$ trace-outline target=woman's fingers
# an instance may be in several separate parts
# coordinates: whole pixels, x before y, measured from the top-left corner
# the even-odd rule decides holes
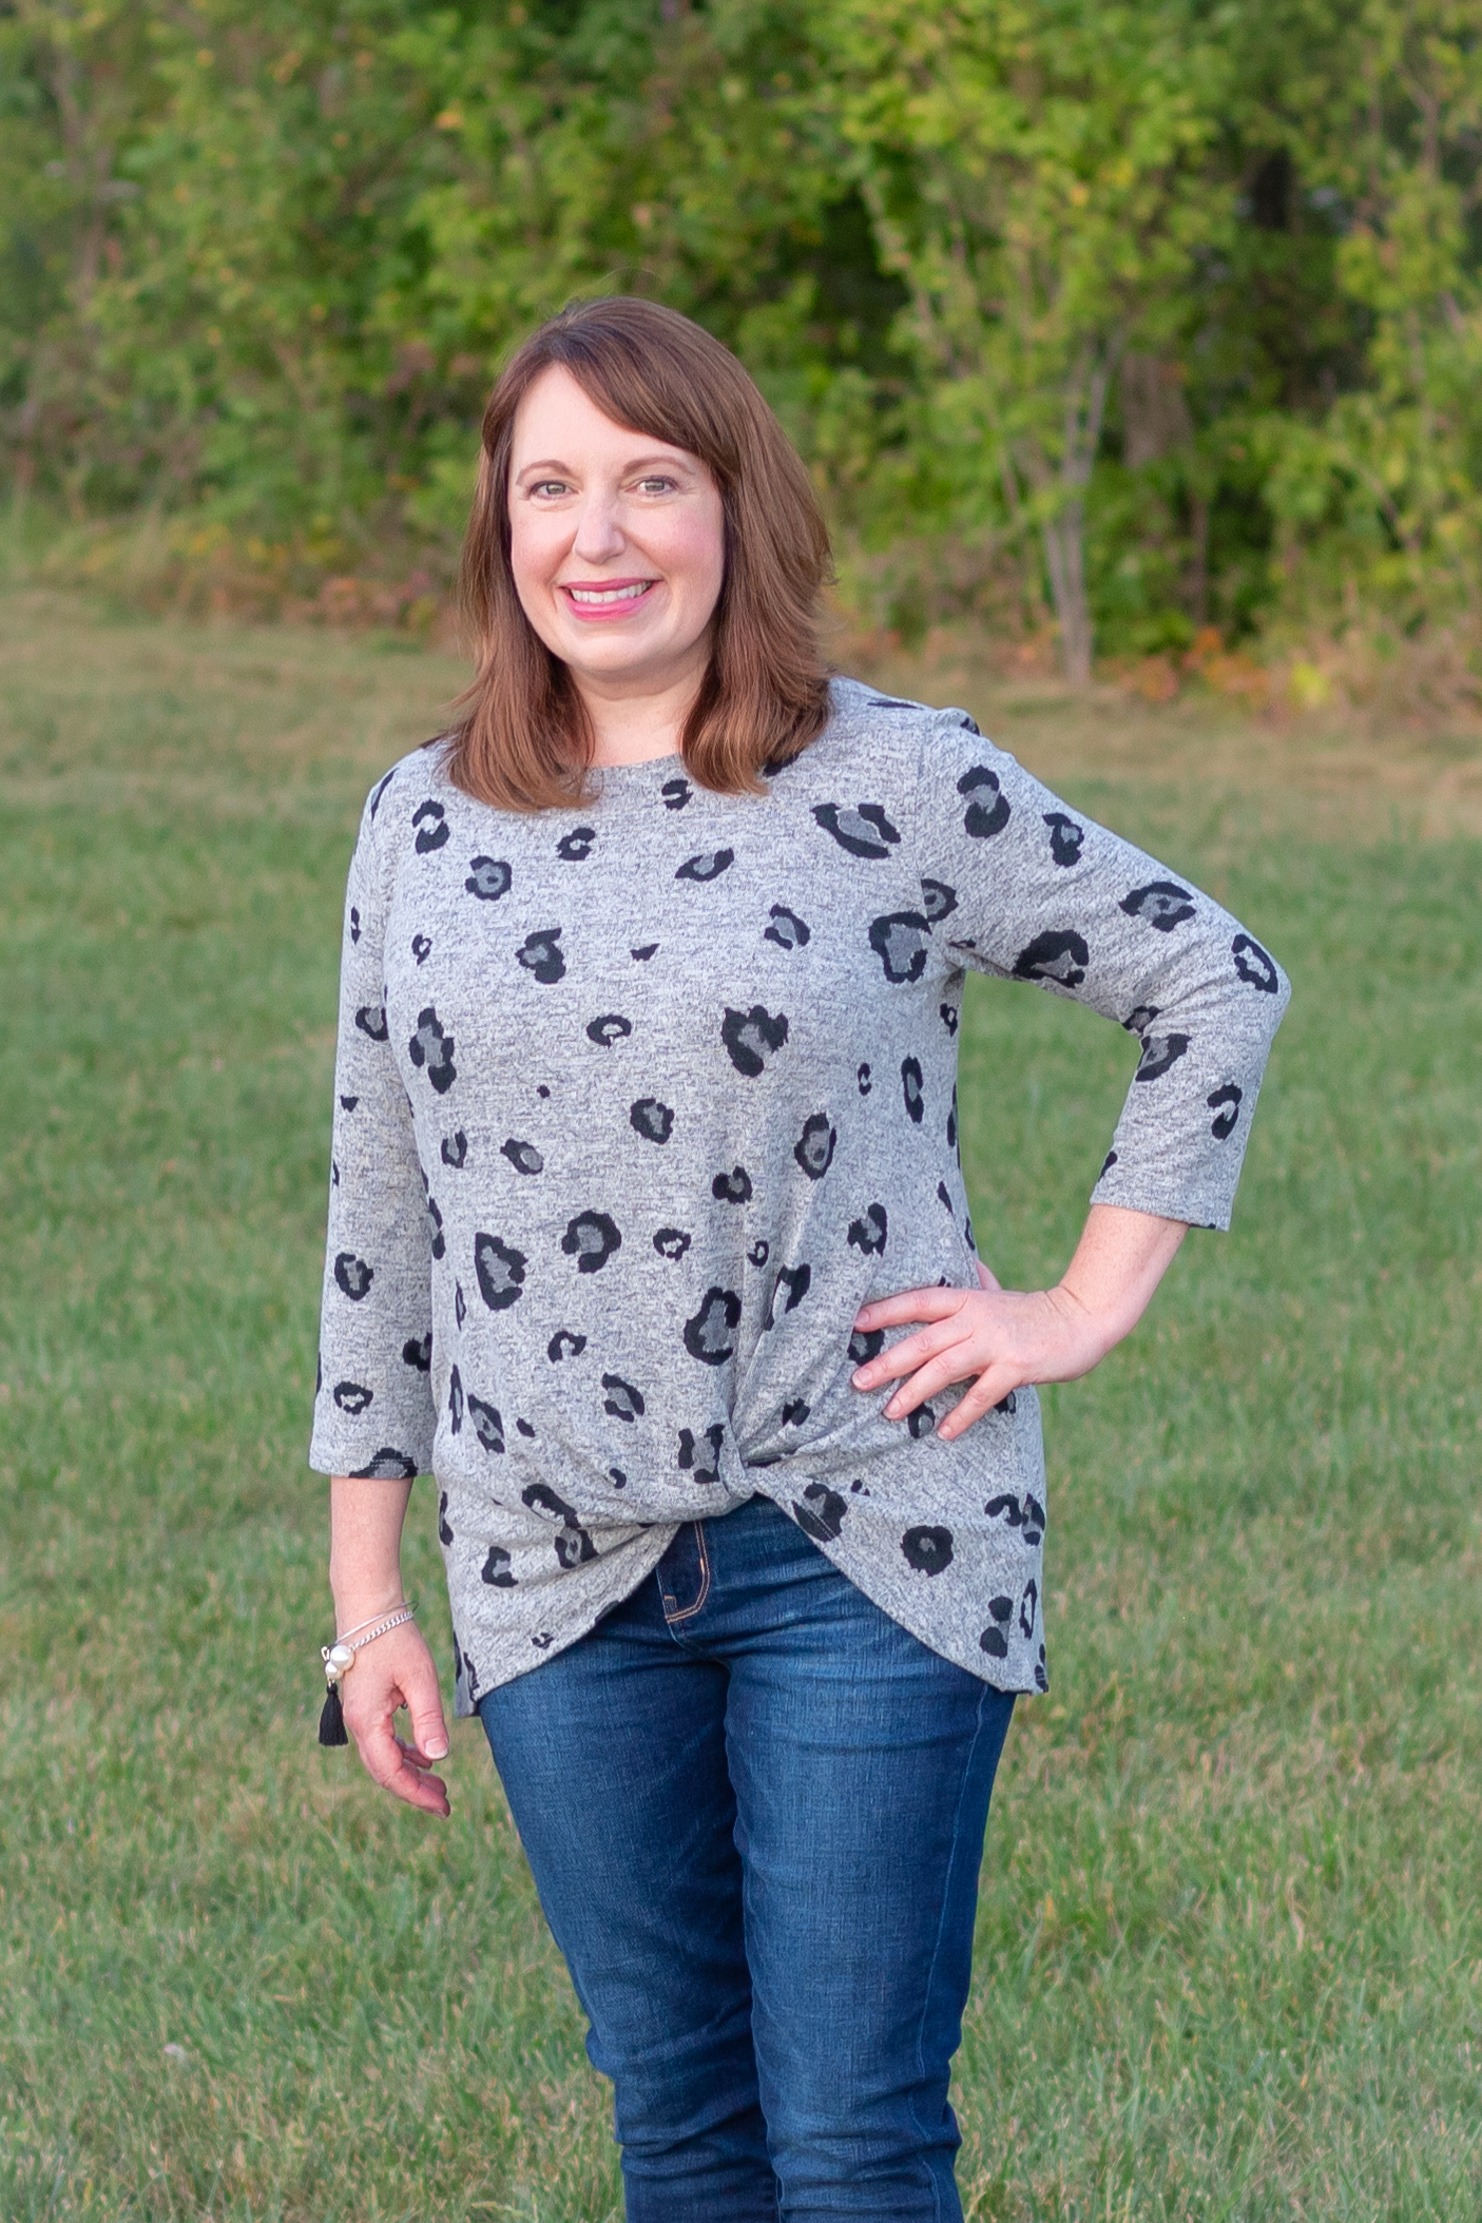
[[[996,1405],[1012,1390],[1022,1386],[1010,1369],[993,1365],[985,1370],[938,1425],[936,1433],[946,1441],[959,1436]]]
[[[964,1346],[959,1346],[932,1359],[911,1374],[899,1387],[884,1408],[885,1417],[892,1420],[906,1417],[935,1393],[977,1372],[982,1362],[967,1355]]]
[[[906,1338],[857,1369],[852,1377],[854,1387],[867,1390],[911,1372],[918,1366],[942,1351],[961,1342],[964,1334],[962,1323],[954,1317]]]
[[[954,1288],[924,1287],[869,1302],[857,1313],[855,1325],[860,1329],[870,1330],[945,1319],[960,1307],[967,1292]]]

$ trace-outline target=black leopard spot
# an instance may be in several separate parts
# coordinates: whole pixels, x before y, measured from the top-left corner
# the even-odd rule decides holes
[[[409,1339],[403,1344],[402,1355],[403,1362],[412,1369],[424,1373],[430,1372],[432,1347],[432,1337],[429,1333],[420,1338]]]
[[[461,1330],[466,1314],[467,1308],[461,1283],[455,1283],[455,1318],[458,1326]]]
[[[824,1177],[832,1162],[837,1141],[837,1132],[826,1113],[818,1112],[808,1116],[792,1155],[802,1171],[811,1180],[818,1181]]]
[[[957,792],[969,799],[963,822],[965,832],[974,839],[987,839],[998,835],[1008,823],[1011,813],[1008,798],[1001,793],[1001,784],[997,775],[987,767],[975,766],[957,781]]]
[[[903,911],[875,918],[868,928],[869,945],[880,959],[886,979],[893,984],[913,983],[921,978],[925,970],[930,943],[930,930],[926,918],[919,912]]]
[[[741,1298],[733,1291],[711,1285],[697,1311],[684,1325],[683,1341],[690,1354],[702,1363],[714,1366],[722,1365],[734,1355],[734,1332],[739,1324],[742,1312]]]
[[[935,1423],[934,1407],[927,1403],[914,1409],[907,1417],[908,1432],[916,1440],[932,1433]]]
[[[609,1477],[615,1488],[620,1489],[626,1487],[628,1478],[625,1472],[614,1465],[608,1469]]]
[[[1235,970],[1239,978],[1261,992],[1274,994],[1278,991],[1279,979],[1276,963],[1265,950],[1248,934],[1241,932],[1234,937],[1231,947]]]
[[[553,1542],[558,1565],[566,1570],[594,1560],[597,1555],[590,1537],[582,1526],[575,1511],[547,1483],[535,1482],[522,1491],[522,1502],[529,1508],[549,1513],[561,1523]]]
[[[439,1494],[438,1513],[438,1535],[440,1543],[446,1547],[452,1545],[455,1539],[453,1531],[447,1517],[448,1507],[448,1494],[445,1489]]]
[[[1103,1162],[1098,1179],[1104,1178],[1107,1173],[1119,1162],[1119,1153],[1113,1148],[1107,1154]]]
[[[1142,1053],[1134,1077],[1135,1082],[1152,1082],[1164,1076],[1178,1060],[1185,1055],[1189,1047],[1190,1037],[1175,1033],[1165,1037],[1147,1036],[1143,1038]]]
[[[457,1436],[461,1431],[464,1414],[464,1392],[459,1370],[456,1364],[450,1370],[449,1396],[450,1433]]]
[[[445,1256],[446,1246],[442,1215],[436,1201],[429,1193],[425,1200],[425,1207],[431,1256],[440,1261]]]
[[[976,722],[969,714],[961,713],[958,717],[957,723],[963,729],[978,737],[981,737],[981,729]]]
[[[1157,881],[1132,890],[1120,902],[1119,907],[1126,915],[1139,918],[1159,932],[1168,933],[1180,924],[1195,916],[1196,906],[1191,891],[1172,881]]]
[[[980,1648],[991,1657],[1002,1659],[1007,1657],[1009,1646],[1008,1637],[1003,1629],[991,1625],[982,1631],[979,1640]]]
[[[1237,1125],[1243,1093],[1238,1084],[1226,1083],[1207,1096],[1206,1105],[1217,1114],[1211,1125],[1211,1133],[1216,1140],[1227,1140]]]
[[[707,1484],[718,1482],[724,1437],[723,1424],[715,1423],[703,1431],[702,1441],[708,1448],[708,1462],[702,1463],[695,1433],[686,1427],[679,1431],[678,1467],[691,1474],[698,1483]]]
[[[1034,1668],[1034,1677],[1036,1689],[1042,1693],[1048,1692],[1050,1685],[1044,1662],[1037,1662]]]
[[[804,1487],[802,1503],[794,1499],[792,1510],[799,1527],[816,1542],[825,1543],[838,1537],[848,1510],[846,1500],[823,1483],[815,1482]]]
[[[922,708],[922,705],[910,701],[880,696],[876,696],[867,699],[866,707],[884,709],[916,710]]]
[[[641,1136],[656,1144],[667,1144],[672,1134],[675,1117],[674,1111],[656,1098],[649,1097],[635,1101],[630,1108],[629,1117],[630,1125]]]
[[[816,822],[848,853],[858,858],[879,859],[887,857],[891,848],[899,844],[901,836],[880,805],[868,803],[859,804],[852,809],[832,803],[813,805],[812,814]]]
[[[560,941],[563,929],[559,927],[529,933],[516,954],[516,961],[542,984],[552,984],[561,980],[566,973],[566,964]]]
[[[664,782],[660,791],[666,809],[676,811],[684,808],[691,798],[692,790],[687,779],[676,776]]]
[[[411,952],[416,962],[420,966],[431,952],[433,942],[426,936],[419,933],[413,937],[411,944]]]
[[[858,1089],[861,1096],[869,1096],[872,1086],[872,1074],[870,1064],[862,1063],[858,1066],[856,1075]]]
[[[528,1439],[534,1439],[536,1432],[535,1428],[527,1420],[517,1417],[515,1425],[518,1431]]]
[[[811,940],[811,930],[799,916],[784,905],[774,904],[768,914],[773,923],[763,930],[763,938],[788,951],[805,946]]]
[[[1000,1626],[1007,1626],[1013,1615],[1014,1602],[1011,1596],[999,1595],[989,1600],[988,1610],[993,1620]]]
[[[1043,821],[1050,831],[1052,860],[1057,867],[1071,867],[1079,861],[1084,840],[1084,829],[1065,812],[1056,811],[1044,815]]]
[[[1031,1578],[1027,1583],[1021,1599],[1019,1614],[1019,1624],[1021,1633],[1027,1640],[1033,1637],[1037,1614],[1038,1592],[1036,1582]]]
[[[372,1041],[379,1043],[387,1041],[389,1031],[384,1006],[367,1006],[357,1009],[354,1022],[355,1026]]]
[[[482,1300],[489,1309],[498,1311],[510,1308],[519,1300],[526,1274],[527,1260],[525,1254],[490,1234],[479,1232],[474,1236],[474,1259],[476,1275]]]
[[[764,1239],[758,1239],[749,1248],[746,1255],[749,1263],[758,1270],[766,1264],[770,1253],[769,1243]]]
[[[338,1100],[341,1108],[348,1113],[354,1111],[358,1105],[359,1099],[358,1095],[345,1095],[341,1094]]]
[[[419,1012],[416,1031],[410,1040],[407,1051],[414,1067],[425,1070],[429,1082],[435,1093],[446,1094],[456,1078],[456,1068],[454,1062],[455,1038],[443,1030],[433,1006],[429,1005]]]
[[[544,1156],[531,1142],[510,1137],[500,1147],[500,1153],[519,1174],[526,1176],[540,1175],[544,1167]]]
[[[352,944],[358,944],[361,933],[361,922],[358,907],[352,905],[349,910],[349,933]]]
[[[1024,1501],[1024,1534],[1026,1543],[1032,1546],[1041,1543],[1046,1522],[1045,1509],[1031,1493],[1026,1493]]]
[[[466,1163],[468,1147],[466,1132],[460,1128],[452,1136],[443,1138],[440,1145],[440,1156],[443,1163],[453,1169],[461,1169]]]
[[[734,862],[734,851],[728,847],[714,852],[698,854],[688,859],[677,868],[674,876],[676,880],[684,880],[704,884],[719,878]]]
[[[717,1201],[741,1205],[749,1202],[753,1194],[752,1182],[745,1168],[737,1166],[729,1173],[717,1173],[712,1180],[711,1189],[712,1195]]]
[[[993,1519],[1003,1519],[1010,1528],[1018,1528],[1023,1525],[1024,1515],[1017,1496],[1005,1493],[988,1501],[984,1508],[986,1517]]]
[[[956,1150],[958,1139],[958,1124],[957,1091],[954,1084],[946,1126],[946,1137],[949,1148]]]
[[[772,1328],[779,1314],[778,1299],[782,1299],[781,1312],[785,1314],[797,1308],[811,1285],[811,1265],[804,1262],[795,1267],[779,1269],[775,1278],[762,1326],[764,1330]]]
[[[369,816],[373,822],[381,802],[395,774],[395,766],[378,783],[372,792],[369,804]]]
[[[1012,968],[1014,977],[1023,980],[1051,980],[1066,988],[1072,988],[1082,983],[1090,960],[1088,946],[1082,936],[1073,930],[1045,930],[1036,936],[1017,957]]]
[[[622,1236],[615,1222],[605,1213],[588,1210],[573,1215],[562,1238],[561,1246],[563,1253],[576,1258],[578,1271],[585,1275],[600,1271],[621,1246]]]
[[[952,1561],[954,1554],[953,1538],[950,1529],[938,1526],[916,1526],[905,1532],[901,1541],[901,1547],[908,1564],[914,1569],[932,1577],[941,1574]]]
[[[547,1359],[554,1363],[579,1356],[587,1346],[587,1336],[560,1328],[551,1338],[547,1347]]]
[[[864,1214],[850,1223],[847,1234],[847,1243],[868,1256],[882,1255],[886,1247],[888,1223],[886,1207],[883,1203],[875,1202],[867,1206]]]
[[[562,861],[584,861],[589,855],[597,837],[595,828],[587,826],[579,826],[562,836],[556,845],[556,854]]]
[[[355,1382],[346,1380],[336,1383],[332,1393],[334,1405],[350,1416],[358,1416],[368,1409],[373,1400],[374,1393],[371,1389]]]
[[[957,1034],[960,1022],[960,1010],[957,1004],[950,1002],[943,1002],[939,1007],[939,1015],[949,1035],[953,1037]]]
[[[416,828],[415,849],[420,854],[427,854],[443,847],[451,836],[443,806],[430,799],[423,802],[412,815],[411,823]]]
[[[604,1373],[601,1377],[601,1386],[607,1394],[604,1399],[603,1410],[610,1416],[630,1424],[645,1412],[645,1399],[636,1387],[616,1374]]]
[[[955,890],[949,884],[933,878],[923,878],[920,883],[922,894],[922,910],[929,924],[934,926],[958,908],[958,898]]]
[[[598,1016],[589,1022],[585,1030],[588,1039],[604,1049],[609,1048],[617,1041],[632,1035],[633,1023],[621,1014],[610,1013]]]
[[[1011,1417],[1017,1412],[1017,1398],[1015,1390],[1010,1390],[1004,1397],[995,1403],[991,1409],[996,1413]]]
[[[336,1283],[344,1295],[353,1302],[360,1302],[368,1293],[374,1278],[374,1271],[369,1264],[352,1253],[345,1251],[337,1254],[334,1262],[333,1275]]]
[[[908,1117],[914,1124],[921,1125],[924,1114],[923,1075],[920,1062],[913,1056],[908,1056],[901,1064],[901,1076],[904,1106]]]
[[[481,1571],[481,1581],[493,1587],[511,1588],[516,1586],[516,1580],[511,1570],[511,1556],[508,1549],[494,1544],[489,1549]]]
[[[878,1356],[884,1345],[885,1337],[884,1331],[878,1329],[867,1331],[855,1328],[850,1335],[847,1348],[849,1358],[853,1366],[860,1367],[870,1362]]]
[[[721,1036],[733,1066],[745,1077],[758,1077],[763,1073],[767,1058],[777,1052],[788,1040],[789,1027],[785,1014],[770,1015],[759,1003],[745,1013],[726,1007],[722,1021]]]
[[[660,945],[656,942],[630,949],[630,957],[635,961],[646,962],[656,954]]]
[[[410,1480],[416,1476],[418,1469],[414,1460],[395,1448],[382,1446],[366,1465],[352,1473],[353,1479],[387,1479]]]
[[[505,1450],[505,1439],[503,1422],[499,1410],[470,1392],[467,1397],[467,1410],[476,1438],[485,1452],[501,1455]]]
[[[482,901],[497,901],[507,893],[512,883],[512,868],[507,862],[480,855],[471,859],[469,873],[464,884],[466,891]]]
[[[692,1238],[687,1232],[674,1228],[666,1227],[656,1231],[653,1237],[653,1247],[660,1255],[672,1261],[680,1260],[691,1246]]]
[[[936,1193],[937,1199],[947,1211],[955,1220],[955,1209],[951,1195],[946,1186],[945,1182],[938,1182]]]
[[[1138,1037],[1145,1035],[1159,1015],[1160,1007],[1149,1005],[1139,1005],[1133,1009],[1122,1023],[1125,1030]]]
[[[784,1426],[801,1427],[809,1417],[810,1408],[804,1400],[794,1399],[783,1406],[781,1417]]]

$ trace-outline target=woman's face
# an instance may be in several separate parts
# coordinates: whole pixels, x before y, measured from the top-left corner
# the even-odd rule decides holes
[[[685,450],[616,424],[601,412],[564,367],[550,366],[533,383],[515,415],[509,483],[512,570],[520,602],[538,637],[578,678],[601,692],[654,693],[698,676],[709,654],[710,627],[724,575],[723,509],[719,492],[706,466]]]

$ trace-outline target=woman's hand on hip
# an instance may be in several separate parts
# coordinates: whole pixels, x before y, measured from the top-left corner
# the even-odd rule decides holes
[[[449,1747],[437,1670],[426,1641],[414,1624],[408,1623],[362,1647],[340,1686],[346,1727],[370,1776],[393,1796],[421,1810],[447,1817],[450,1807],[445,1782],[431,1771],[435,1762],[446,1757]],[[404,1706],[410,1718],[410,1741],[395,1734],[395,1715]]]
[[[1181,1223],[1122,1207],[1094,1206],[1075,1256],[1062,1281],[1049,1291],[1006,1291],[980,1262],[977,1291],[927,1286],[869,1303],[857,1314],[856,1327],[865,1331],[906,1327],[916,1329],[853,1373],[854,1386],[865,1393],[893,1381],[899,1385],[883,1409],[888,1419],[904,1419],[936,1393],[964,1380],[972,1385],[937,1427],[942,1439],[956,1438],[1012,1392],[1030,1384],[1074,1379],[1089,1372],[1134,1327],[1187,1230]]]

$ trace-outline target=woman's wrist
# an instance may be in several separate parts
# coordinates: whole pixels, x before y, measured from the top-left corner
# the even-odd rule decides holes
[[[367,1577],[362,1571],[342,1572],[331,1565],[330,1583],[335,1609],[336,1633],[344,1632],[360,1624],[381,1618],[399,1609],[406,1600],[399,1567],[382,1575]]]

